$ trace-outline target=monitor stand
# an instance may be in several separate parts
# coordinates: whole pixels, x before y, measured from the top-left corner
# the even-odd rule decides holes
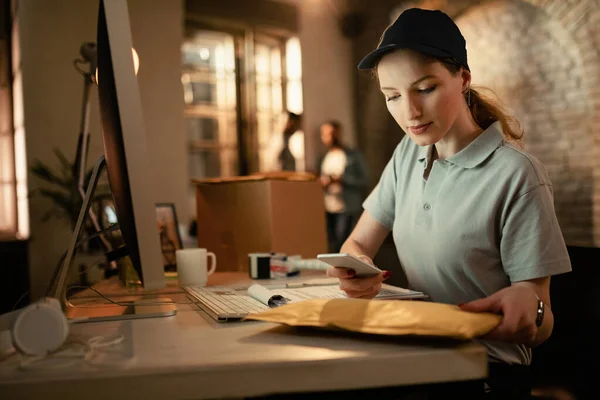
[[[83,322],[94,322],[133,319],[171,316],[176,314],[176,306],[173,304],[157,304],[158,299],[154,299],[151,304],[144,304],[144,301],[135,301],[126,306],[110,305],[73,305],[69,303],[63,308],[65,315],[69,321],[78,323]],[[161,298],[161,300],[169,300],[167,299]]]
[[[95,164],[93,170],[78,218],[74,229],[66,256],[58,272],[51,296],[60,300],[66,317],[74,322],[89,322],[143,318],[164,317],[176,314],[176,304],[160,304],[165,298],[146,299],[130,302],[118,302],[125,305],[106,304],[96,305],[74,305],[69,302],[66,295],[66,282],[73,258],[79,244],[79,237],[94,194],[101,174],[106,165],[105,158],[103,154]]]

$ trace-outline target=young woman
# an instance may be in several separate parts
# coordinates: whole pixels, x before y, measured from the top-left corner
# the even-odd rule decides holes
[[[470,87],[471,75],[467,60],[466,43],[456,24],[442,11],[408,9],[385,31],[378,47],[361,61],[359,69],[370,69],[376,74],[389,111],[406,134],[382,174],[379,183],[363,204],[364,213],[340,251],[357,255],[371,262],[388,233],[392,231],[398,255],[411,287],[427,293],[432,301],[460,305],[465,311],[502,313],[503,322],[481,342],[488,347],[490,367],[486,388],[500,398],[526,398],[530,390],[527,367],[531,361],[531,349],[550,337],[553,325],[553,316],[550,306],[550,276],[571,271],[568,253],[554,212],[552,187],[542,163],[517,146],[521,133],[511,117]],[[330,268],[328,274],[339,278],[341,287],[349,297],[370,298],[375,296],[390,273],[386,271],[373,278],[353,279],[353,270]]]
[[[320,128],[321,140],[327,149],[326,153],[322,156],[318,163],[318,173],[320,181],[323,187],[329,247],[329,252],[337,253],[355,225],[361,212],[361,204],[364,199],[362,192],[368,184],[368,172],[362,156],[358,151],[344,146],[342,139],[342,125],[337,121],[331,120],[322,124]]]

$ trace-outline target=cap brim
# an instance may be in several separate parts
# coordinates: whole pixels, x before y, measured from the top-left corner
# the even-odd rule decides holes
[[[394,50],[401,49],[409,49],[428,55],[441,58],[452,57],[449,53],[436,48],[425,45],[415,44],[390,44],[378,48],[363,58],[358,65],[358,70],[366,70],[375,68],[382,56]]]

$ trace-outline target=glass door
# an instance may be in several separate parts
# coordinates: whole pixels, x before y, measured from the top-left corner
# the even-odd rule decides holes
[[[256,92],[256,127],[258,150],[258,170],[263,171],[268,170],[275,162],[270,160],[278,154],[276,150],[280,149],[284,143],[276,143],[281,139],[283,124],[282,118],[284,109],[283,76],[283,51],[281,41],[262,35],[257,35],[255,40],[254,73]]]
[[[185,116],[188,144],[188,159],[191,176],[205,178],[237,175],[240,169],[239,160],[238,119],[238,103],[235,38],[229,33],[201,30],[182,45],[182,81],[185,103]]]

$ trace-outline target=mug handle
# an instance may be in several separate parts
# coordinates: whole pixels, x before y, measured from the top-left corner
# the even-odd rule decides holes
[[[207,254],[207,258],[212,258],[211,266],[207,273],[207,275],[213,274],[215,272],[217,264],[216,256],[215,253],[211,252],[208,252]]]

